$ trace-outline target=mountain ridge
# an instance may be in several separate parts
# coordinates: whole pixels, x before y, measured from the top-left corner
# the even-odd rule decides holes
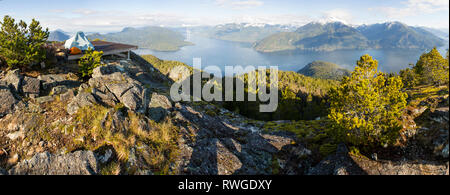
[[[294,33],[279,33],[271,35],[255,43],[254,47],[257,51],[269,53],[290,50],[335,51],[333,50],[356,49],[393,49],[397,48],[404,49],[425,49],[443,45],[444,40],[436,36],[432,33],[422,28],[408,26],[399,22],[391,22],[368,25],[363,25],[355,27],[339,22],[334,22],[323,24],[316,22],[311,22],[299,28]]]
[[[88,38],[92,40],[95,39],[104,39],[110,41],[136,45],[141,48],[145,48],[157,51],[177,51],[182,47],[192,45],[192,43],[185,41],[185,37],[180,33],[166,28],[154,26],[149,26],[147,27],[137,28],[127,27],[122,30],[123,31],[104,34],[97,33],[89,35],[88,34]]]
[[[48,41],[56,41],[60,42],[65,41],[70,38],[70,35],[69,35],[65,32],[59,29],[52,31],[50,31],[50,34],[48,38]]]

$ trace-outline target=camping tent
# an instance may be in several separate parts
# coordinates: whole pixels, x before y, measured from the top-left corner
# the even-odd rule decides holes
[[[88,50],[89,47],[93,49],[95,49],[91,42],[89,41],[83,32],[77,32],[77,34],[69,39],[65,41],[65,48],[67,49],[71,49],[72,47],[76,47],[80,49],[81,50]]]

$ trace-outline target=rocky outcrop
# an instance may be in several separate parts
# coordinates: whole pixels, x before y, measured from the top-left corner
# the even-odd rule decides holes
[[[375,161],[370,159],[359,157],[353,157],[354,162],[368,175],[449,175],[449,165],[448,161],[445,163],[432,162],[424,160],[412,161],[407,160],[395,161],[383,160],[385,161]],[[353,174],[351,171],[349,174]]]
[[[130,77],[127,73],[123,71],[123,67],[118,66],[114,65],[108,65],[104,66],[101,66],[94,69],[92,77],[89,81],[90,87],[95,88],[94,92],[96,93],[97,97],[100,101],[105,103],[110,104],[116,101],[115,99],[124,104],[124,106],[133,111],[141,113],[145,113],[147,109],[145,105],[148,105],[148,92],[143,86],[140,82]]]
[[[374,160],[361,156],[350,155],[344,144],[339,145],[336,153],[327,157],[315,166],[309,169],[306,173],[308,175],[449,175],[449,166],[448,161],[444,163],[431,162],[423,160],[416,161],[402,160],[398,161],[382,160]]]
[[[90,175],[98,173],[98,163],[96,157],[93,152],[89,151],[78,151],[68,154],[63,154],[57,155],[51,154],[47,152],[37,154],[30,159],[20,162],[9,170],[8,174],[11,175]]]
[[[251,128],[241,128],[237,125],[216,117],[209,116],[201,112],[196,111],[192,108],[188,106],[177,104],[175,114],[176,121],[182,126],[182,131],[183,137],[179,144],[180,150],[179,171],[184,174],[204,175],[217,174],[223,175],[238,174],[256,175],[263,174],[273,174],[273,156],[280,152],[285,147],[290,146],[298,148],[300,151],[304,151],[304,147],[300,145],[292,145],[295,136],[291,135],[261,134],[261,132],[256,132]],[[309,155],[306,151],[305,156]]]
[[[435,156],[447,159],[449,158],[449,106],[446,107],[438,108],[433,111],[435,112],[427,111],[421,116],[423,120],[431,121],[429,125],[423,126],[420,131],[420,136],[419,134],[418,139],[423,145],[431,147],[432,150]]]
[[[169,111],[172,107],[172,104],[170,100],[166,96],[158,94],[159,93],[153,93],[151,96],[151,100],[150,100],[148,113],[150,118],[156,121],[160,121],[162,119],[167,115]]]
[[[349,152],[347,148],[344,144],[340,144],[335,154],[329,156],[323,160],[317,165],[313,167],[306,172],[307,175],[364,175],[366,174],[353,160],[348,153]]]
[[[440,158],[430,160],[410,159],[385,160],[383,157],[370,159],[350,153],[344,144],[339,145],[335,153],[324,158],[311,143],[290,132],[263,129],[265,122],[251,120],[215,105],[206,103],[173,103],[167,95],[167,79],[154,79],[154,74],[164,77],[151,67],[141,67],[130,61],[123,60],[105,63],[108,65],[96,67],[89,82],[81,83],[72,74],[57,74],[43,75],[38,78],[23,77],[14,70],[0,81],[0,145],[9,151],[0,155],[3,164],[8,164],[8,171],[0,170],[0,174],[38,175],[81,174],[99,174],[99,162],[103,168],[111,163],[115,173],[140,174],[150,174],[161,167],[154,168],[151,164],[156,158],[169,166],[169,172],[175,174],[202,175],[231,175],[235,174],[254,175],[279,174],[296,175],[300,174],[317,175],[413,174],[448,174],[448,103],[444,105],[439,104],[437,109],[423,108],[412,110],[411,127],[415,131],[403,132],[408,139],[413,139],[433,152],[426,152]],[[79,109],[94,104],[99,104],[91,108],[96,108],[95,124],[89,124],[84,127],[79,116],[73,116]],[[96,143],[107,148],[69,153],[64,151],[75,151],[80,145]],[[168,146],[159,152],[160,138],[169,133],[177,135],[163,140]],[[180,79],[184,72],[174,69],[172,79]],[[118,159],[127,159],[122,163],[114,163]],[[19,96],[33,97],[29,101]],[[102,157],[97,154],[98,150],[105,153]],[[154,142],[147,140],[151,137],[157,137]],[[307,135],[308,140],[317,137]],[[102,141],[103,136],[111,136]],[[86,115],[88,122],[91,115]]]
[[[47,75],[41,75],[36,79],[39,79],[41,81],[43,89],[49,91],[54,87],[62,85],[73,86],[77,86],[80,84],[79,83],[76,78],[73,78],[69,77],[69,74],[49,74]]]

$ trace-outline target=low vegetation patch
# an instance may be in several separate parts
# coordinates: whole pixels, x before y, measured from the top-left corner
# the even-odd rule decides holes
[[[143,58],[148,62],[154,66],[156,68],[162,73],[166,75],[174,68],[178,66],[182,66],[187,67],[192,73],[193,68],[192,67],[187,65],[184,63],[178,61],[162,60],[152,55],[145,55],[141,56]]]
[[[146,119],[145,117],[132,112],[127,112],[123,113],[124,109],[116,108],[111,109],[98,105],[83,107],[77,112],[76,116],[77,124],[75,133],[80,137],[84,137],[82,142],[78,142],[77,147],[94,150],[106,145],[110,145],[115,149],[118,159],[118,163],[125,164],[132,162],[138,163],[133,165],[142,168],[147,168],[157,174],[170,174],[170,166],[176,158],[178,148],[176,142],[178,139],[178,128],[168,121],[159,123]],[[116,167],[118,165],[112,165],[108,169]],[[120,118],[122,114],[125,118]]]
[[[329,132],[331,129],[331,121],[327,119],[323,119],[319,120],[305,120],[295,121],[273,122],[266,122],[263,129],[267,132],[285,131],[293,133],[297,136],[298,142],[305,144],[306,147],[314,152],[314,154],[320,154],[320,158],[323,158],[335,151],[337,145],[329,134]]]

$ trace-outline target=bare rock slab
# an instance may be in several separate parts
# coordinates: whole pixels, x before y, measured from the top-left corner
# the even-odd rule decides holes
[[[51,154],[47,152],[37,154],[30,159],[20,162],[8,171],[9,175],[94,175],[98,173],[98,166],[96,157],[92,151],[78,151],[73,153],[68,154],[56,155]]]

